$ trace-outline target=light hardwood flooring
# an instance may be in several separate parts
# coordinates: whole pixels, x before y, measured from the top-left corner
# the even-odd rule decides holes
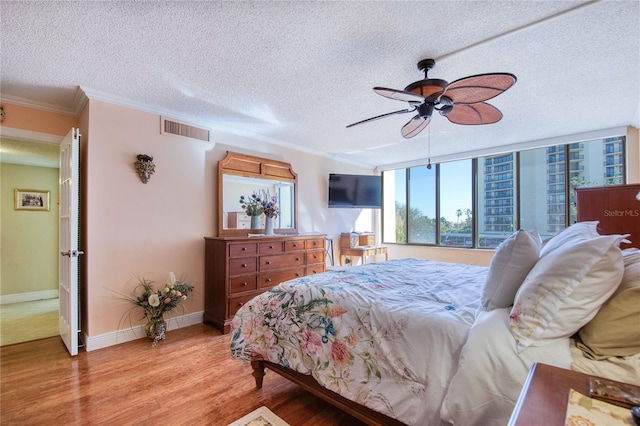
[[[264,405],[292,426],[356,426],[362,423],[272,372],[265,377],[263,389],[256,389],[250,366],[229,357],[229,335],[223,336],[209,325],[200,324],[167,332],[167,339],[152,347],[149,339],[141,339],[90,352],[81,351],[76,357],[70,357],[59,336],[0,348],[0,424],[5,425],[186,425],[226,425]]]
[[[59,298],[33,301],[0,305],[0,346],[35,340],[54,336],[58,335]]]

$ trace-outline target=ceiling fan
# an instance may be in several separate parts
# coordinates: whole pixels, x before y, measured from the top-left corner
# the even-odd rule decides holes
[[[475,75],[462,78],[449,83],[440,79],[430,79],[427,72],[435,66],[435,59],[426,59],[418,62],[418,69],[423,70],[425,74],[425,78],[410,84],[403,90],[398,90],[380,87],[373,87],[374,92],[388,98],[408,102],[411,108],[396,111],[363,120],[346,126],[348,128],[382,118],[398,114],[417,112],[415,116],[401,128],[401,133],[404,138],[410,138],[415,136],[423,130],[430,122],[434,110],[438,111],[452,123],[466,125],[492,124],[502,119],[502,113],[497,108],[484,102],[499,95],[511,87],[517,80],[515,75],[508,73],[492,73]]]

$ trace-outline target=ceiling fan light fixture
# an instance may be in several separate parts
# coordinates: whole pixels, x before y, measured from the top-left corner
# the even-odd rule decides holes
[[[432,115],[434,108],[434,104],[425,102],[417,107],[417,111],[419,115],[419,117],[424,118],[430,118]]]

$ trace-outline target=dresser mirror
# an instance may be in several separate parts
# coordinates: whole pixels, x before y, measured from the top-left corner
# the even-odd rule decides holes
[[[240,199],[243,195],[247,200],[255,193],[262,197],[265,193],[277,197],[278,215],[274,220],[274,232],[278,234],[297,234],[297,175],[292,169],[290,164],[264,158],[250,156],[231,152],[227,152],[226,157],[218,162],[218,236],[243,236],[264,233],[265,223],[265,215],[261,214],[256,219],[252,219],[243,208]]]

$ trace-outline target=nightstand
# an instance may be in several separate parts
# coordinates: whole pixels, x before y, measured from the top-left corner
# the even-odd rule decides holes
[[[533,425],[560,426],[564,425],[570,388],[587,396],[589,396],[589,381],[590,375],[574,371],[539,363],[535,363],[530,370],[508,424],[510,426],[529,426]]]

